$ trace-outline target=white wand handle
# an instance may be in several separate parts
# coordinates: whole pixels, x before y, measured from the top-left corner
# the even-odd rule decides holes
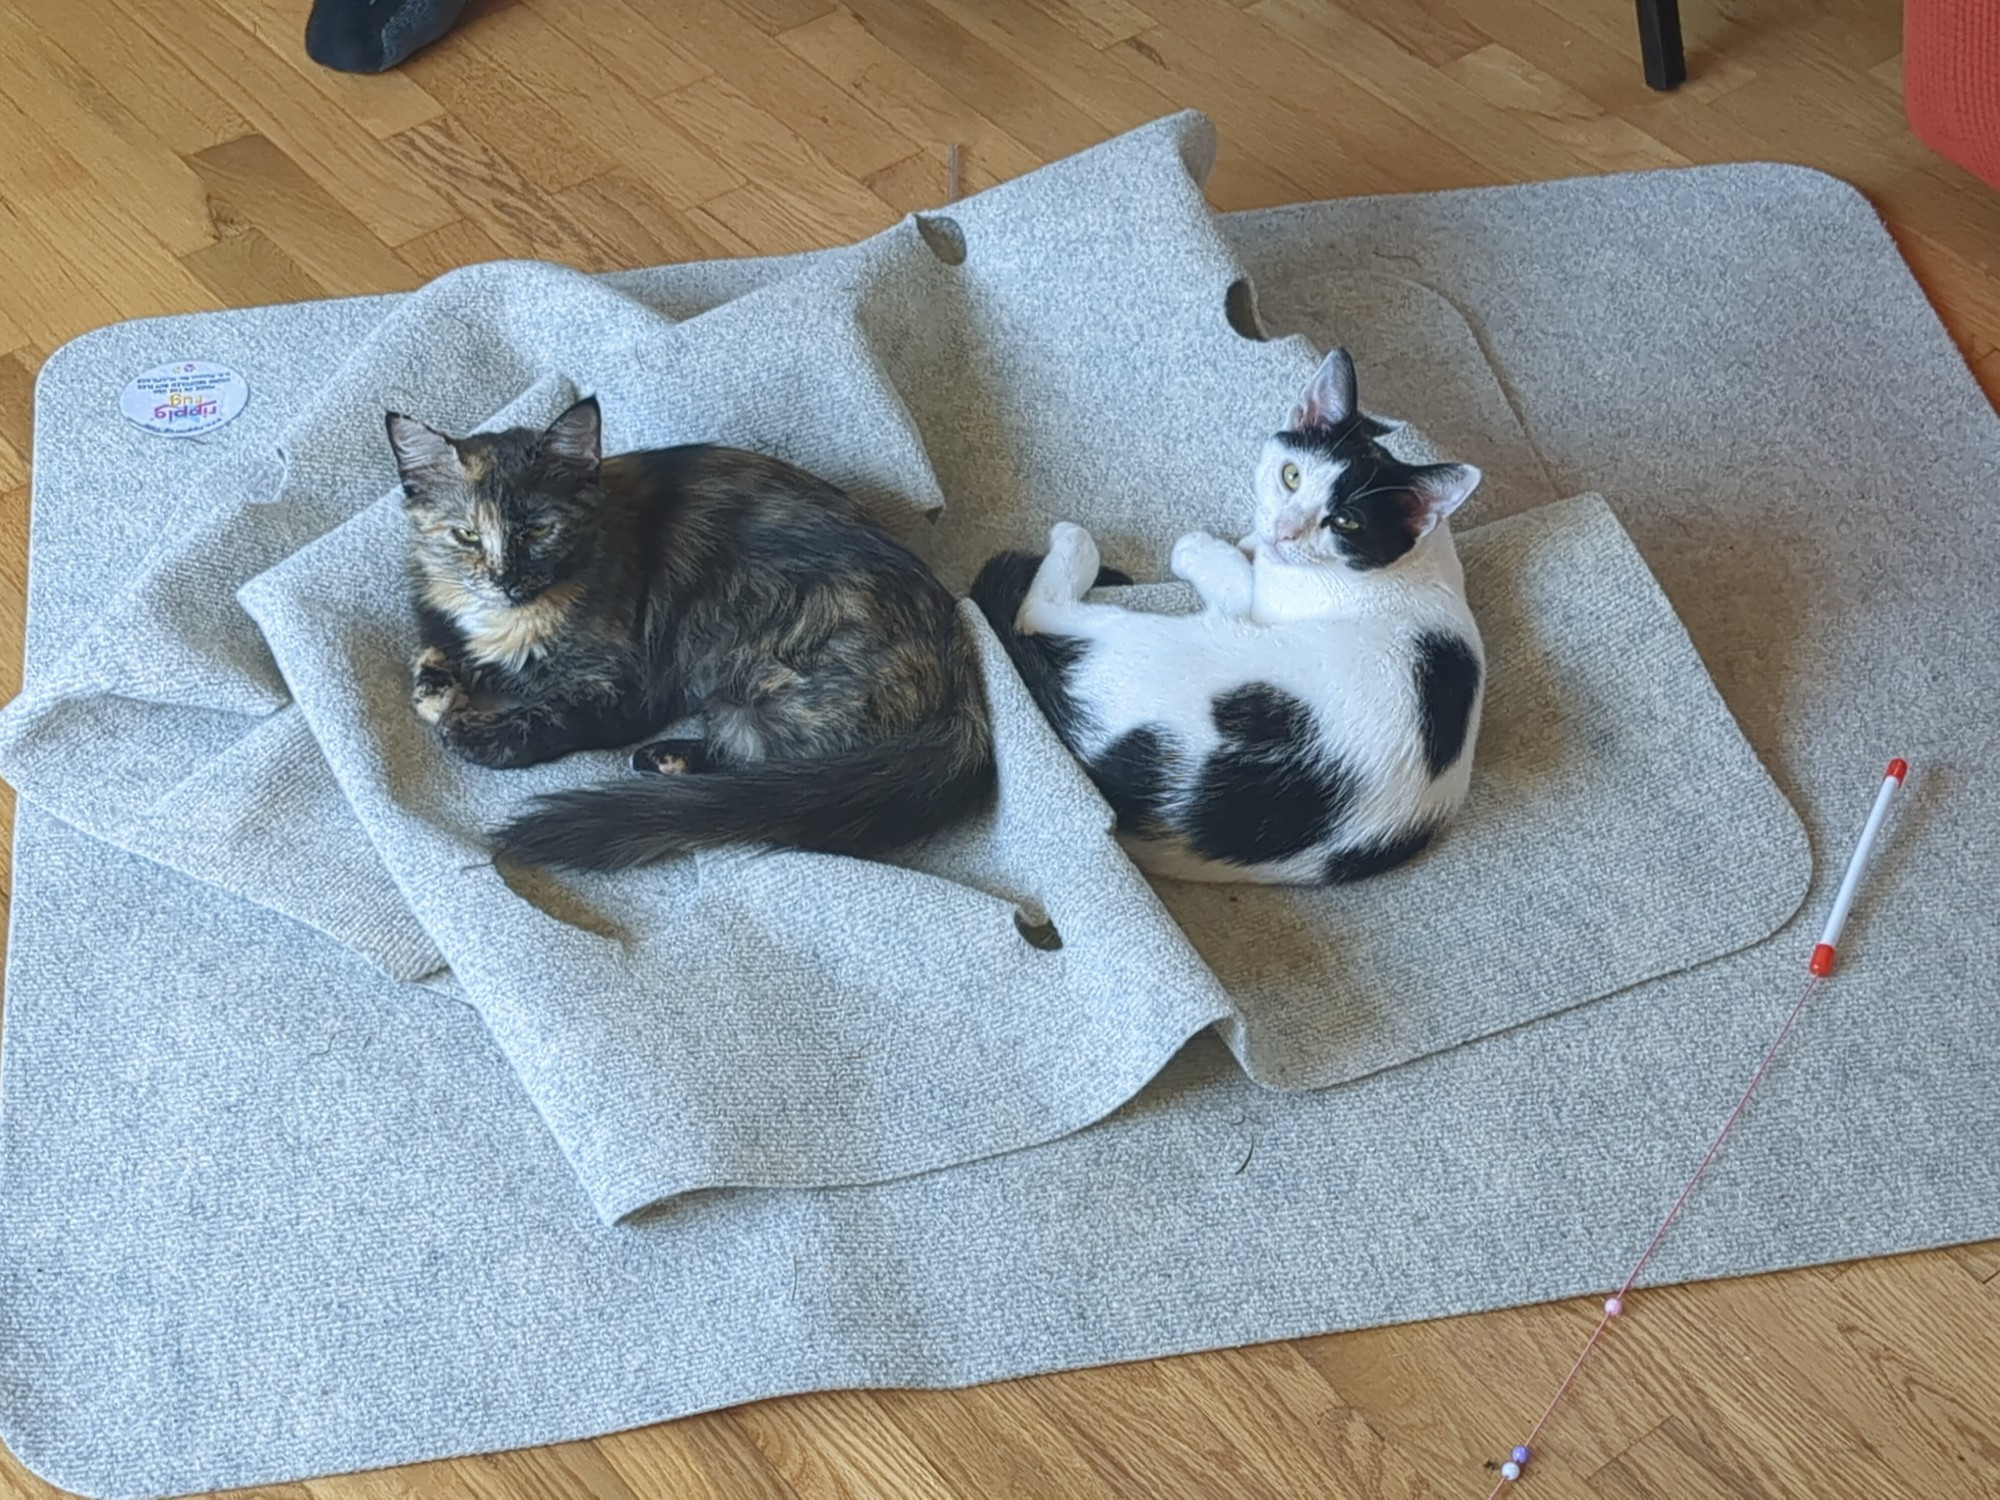
[[[1836,961],[1838,942],[1859,888],[1861,877],[1894,794],[1904,782],[1908,769],[1905,761],[1898,757],[1889,763],[1884,780],[1847,867],[1821,939],[1812,952],[1809,967],[1811,974],[1822,977],[1832,974]]]

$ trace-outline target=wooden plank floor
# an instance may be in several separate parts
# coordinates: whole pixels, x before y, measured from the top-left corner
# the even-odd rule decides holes
[[[32,375],[49,350],[93,325],[147,314],[411,287],[453,265],[503,255],[551,257],[589,268],[813,247],[866,234],[942,197],[948,144],[962,142],[967,189],[983,187],[1182,105],[1207,109],[1224,133],[1211,196],[1224,209],[1367,192],[1432,189],[1700,161],[1777,158],[1829,169],[1873,196],[1989,393],[2000,387],[2000,201],[1909,136],[1899,101],[1900,7],[1891,0],[1690,0],[1690,84],[1671,97],[1643,89],[1630,0],[543,0],[477,2],[459,32],[394,75],[356,80],[315,69],[298,44],[306,0],[0,0],[0,526],[0,692],[18,683]],[[1591,1310],[1573,1303],[1059,1376],[955,1393],[840,1393],[776,1401],[594,1442],[310,1483],[281,1493],[324,1500],[670,1495],[815,1500],[874,1495],[1056,1497],[1480,1496],[1495,1452],[1528,1422],[1577,1347]],[[1643,1296],[1579,1389],[1523,1494],[1541,1497],[2000,1496],[2000,1243]],[[0,1456],[0,1496],[45,1497],[49,1488]]]

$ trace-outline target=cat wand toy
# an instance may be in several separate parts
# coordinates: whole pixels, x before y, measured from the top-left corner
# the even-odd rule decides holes
[[[1834,972],[1839,940],[1859,890],[1860,881],[1894,796],[1908,774],[1907,762],[1899,757],[1891,761],[1841,881],[1822,936],[1809,957],[1807,984],[1751,1075],[1745,1089],[1658,1228],[1618,1289],[1605,1301],[1599,1321],[1533,1427],[1499,1467],[1499,1476],[1486,1498],[1492,1500],[1522,1476],[1532,1456],[1533,1446],[1572,1386],[1603,1334],[1624,1312],[1626,1298],[1741,1117],[1775,1056],[1819,985]]]

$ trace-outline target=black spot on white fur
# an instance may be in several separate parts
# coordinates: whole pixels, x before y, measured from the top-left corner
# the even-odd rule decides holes
[[[1310,708],[1300,699],[1267,683],[1252,683],[1217,698],[1212,709],[1214,723],[1224,742],[1204,762],[1184,816],[1189,846],[1203,858],[1244,866],[1279,862],[1302,853],[1323,841],[1354,802],[1358,790],[1353,773],[1324,753]]]
[[[1086,770],[1116,814],[1118,829],[1131,834],[1158,835],[1173,788],[1175,762],[1180,759],[1178,744],[1160,727],[1145,726],[1126,732],[1086,765]]]
[[[1418,638],[1414,674],[1421,732],[1429,772],[1433,780],[1451,767],[1463,752],[1481,679],[1481,665],[1468,644],[1459,636],[1440,631],[1428,631]]]
[[[1339,884],[1371,877],[1401,865],[1427,847],[1436,832],[1434,825],[1422,825],[1399,836],[1385,838],[1338,852],[1328,857],[1322,869],[1321,878],[1322,884]]]

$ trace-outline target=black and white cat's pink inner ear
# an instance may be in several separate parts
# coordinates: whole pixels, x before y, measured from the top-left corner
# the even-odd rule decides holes
[[[1483,478],[1482,470],[1468,464],[1437,464],[1418,469],[1414,474],[1411,488],[1419,503],[1419,537],[1429,532],[1438,522],[1454,513],[1469,498]]]
[[[457,450],[451,439],[420,421],[396,412],[386,414],[386,430],[406,492],[420,491],[429,485],[457,479],[462,472]]]
[[[1327,355],[1292,411],[1289,425],[1292,430],[1304,431],[1317,427],[1337,427],[1349,420],[1357,410],[1356,374],[1352,360],[1346,350],[1337,348]]]
[[[579,400],[554,419],[544,434],[540,444],[543,455],[563,464],[594,472],[602,458],[602,428],[600,405],[592,395]]]

